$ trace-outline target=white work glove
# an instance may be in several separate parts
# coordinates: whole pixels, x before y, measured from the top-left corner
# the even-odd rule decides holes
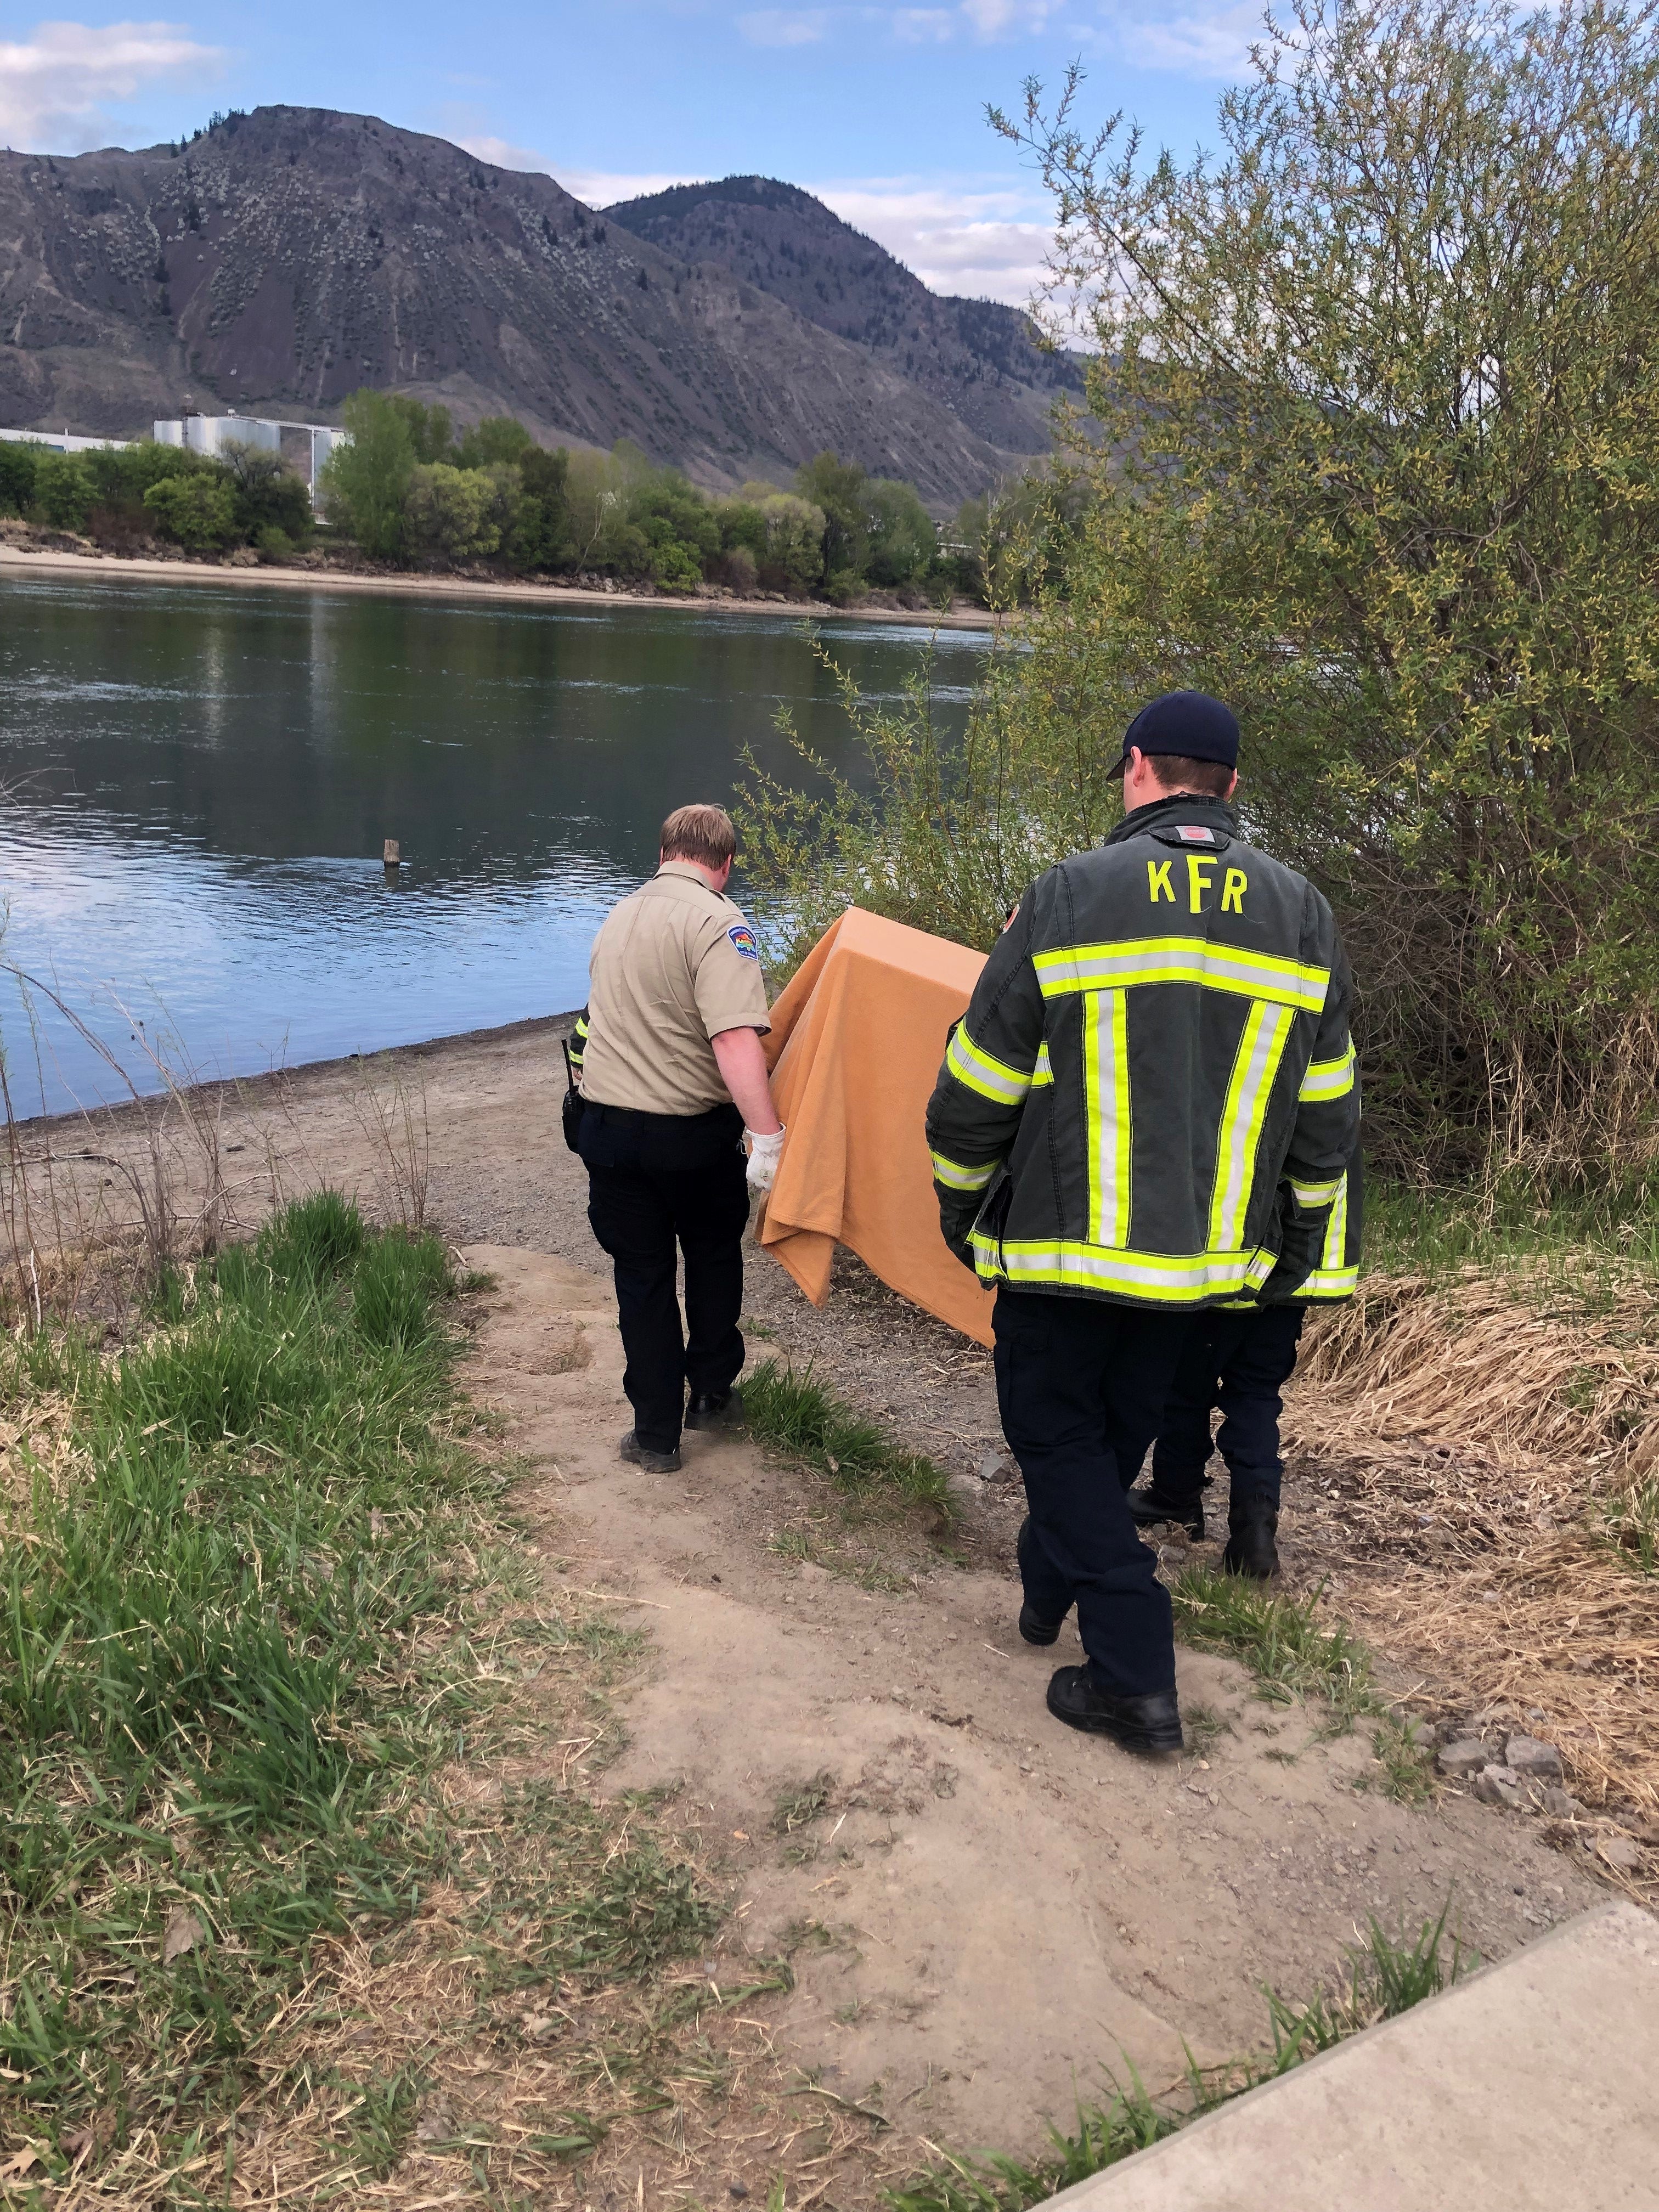
[[[769,1192],[774,1183],[786,1132],[781,1127],[777,1132],[767,1135],[746,1131],[750,1146],[746,1171],[747,1183],[751,1189],[761,1194]]]

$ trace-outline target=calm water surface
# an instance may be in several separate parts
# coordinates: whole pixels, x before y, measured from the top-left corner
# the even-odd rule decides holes
[[[0,581],[0,870],[9,908],[5,956],[52,984],[147,1089],[137,1025],[204,1074],[241,1073],[505,1023],[581,1004],[588,945],[603,911],[655,866],[654,831],[668,808],[690,798],[729,799],[744,746],[787,775],[797,764],[772,726],[781,703],[794,706],[804,736],[830,760],[856,768],[832,684],[795,628],[777,621],[661,611],[471,605],[357,594],[30,578]],[[18,1112],[125,1096],[125,1086],[64,1019],[46,1011],[38,1054],[15,986],[4,986],[0,1018]],[[870,692],[893,693],[927,648],[927,630],[827,623],[825,638]],[[943,632],[934,666],[946,711],[962,712],[988,640],[978,633]],[[385,836],[400,839],[406,865],[389,883],[379,859]]]

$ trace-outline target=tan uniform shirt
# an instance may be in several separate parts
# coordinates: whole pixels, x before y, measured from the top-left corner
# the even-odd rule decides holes
[[[602,925],[591,951],[587,1040],[580,1088],[594,1103],[659,1115],[690,1115],[731,1102],[708,1040],[722,1031],[748,1026],[764,1035],[770,1028],[765,987],[754,933],[735,902],[712,890],[693,865],[670,860],[649,883],[616,906]]]

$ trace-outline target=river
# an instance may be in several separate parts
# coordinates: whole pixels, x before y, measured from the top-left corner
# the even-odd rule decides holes
[[[0,872],[8,906],[5,959],[50,984],[142,1091],[156,1087],[155,1054],[202,1077],[240,1074],[508,1023],[582,1003],[588,945],[602,913],[653,867],[656,826],[674,804],[730,798],[745,746],[773,769],[796,777],[799,766],[773,725],[786,702],[815,750],[856,775],[859,759],[833,686],[798,627],[775,618],[641,606],[599,608],[54,577],[0,580]],[[15,1112],[23,1115],[125,1097],[127,1083],[74,1024],[8,978],[0,992],[0,1025]],[[870,694],[893,696],[927,649],[929,632],[843,618],[823,625],[823,640]],[[946,714],[962,714],[989,640],[983,633],[945,631],[935,642],[937,695]],[[385,837],[399,839],[405,865],[392,878],[380,859]]]

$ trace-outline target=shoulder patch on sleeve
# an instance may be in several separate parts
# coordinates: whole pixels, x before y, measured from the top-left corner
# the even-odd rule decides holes
[[[726,935],[738,953],[743,957],[758,961],[759,956],[757,943],[753,930],[747,923],[740,922],[729,927]]]

